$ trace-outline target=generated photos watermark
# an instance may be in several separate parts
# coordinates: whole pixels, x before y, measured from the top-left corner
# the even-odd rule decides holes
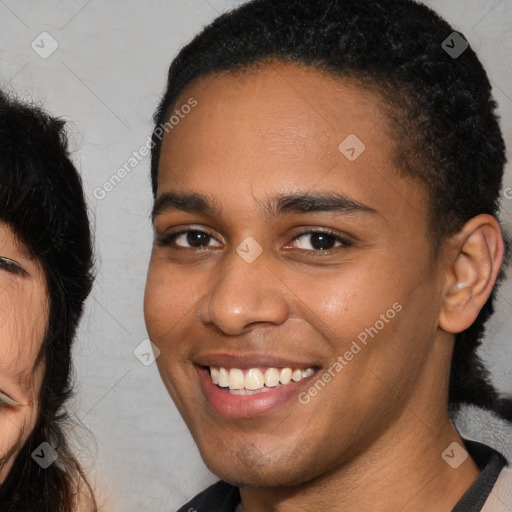
[[[132,155],[100,186],[94,188],[93,195],[97,200],[101,201],[138,166],[141,161],[150,154],[150,152],[156,144],[152,136],[148,136],[145,143],[140,146],[136,151],[133,151]],[[196,99],[191,96],[186,103],[182,104],[180,108],[175,109],[174,113],[167,122],[155,128],[153,135],[161,141],[165,133],[168,133],[182,121],[192,110],[198,103]]]
[[[363,349],[369,343],[369,338],[373,339],[404,307],[399,302],[395,302],[385,313],[380,315],[379,319],[371,326],[366,328],[357,335],[357,339],[353,340],[349,348],[345,351],[343,355],[338,356],[332,365],[323,372],[311,386],[307,390],[300,393],[298,397],[300,403],[306,405],[321,391],[325,388],[327,384],[341,372]]]

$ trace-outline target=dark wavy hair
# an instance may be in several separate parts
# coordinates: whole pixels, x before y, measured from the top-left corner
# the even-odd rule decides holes
[[[433,238],[432,248],[435,256],[443,239],[455,233],[472,217],[484,213],[497,216],[505,160],[505,148],[487,75],[473,50],[469,46],[457,59],[449,55],[442,45],[454,33],[453,28],[427,6],[411,0],[253,0],[217,18],[181,50],[170,66],[167,87],[154,117],[151,171],[153,195],[157,194],[158,170],[162,141],[161,126],[165,123],[184,89],[198,78],[221,72],[243,72],[271,60],[307,66],[340,79],[349,79],[380,96],[395,138],[394,158],[398,175],[413,177],[425,185],[430,199],[428,224]],[[483,337],[485,323],[492,313],[497,287],[505,276],[502,268],[496,285],[473,325],[456,336],[450,376],[449,402],[452,413],[456,413],[462,404],[472,404],[491,411],[512,422],[512,401],[496,392],[477,352]],[[511,243],[505,235],[507,261]]]
[[[77,497],[87,495],[95,508],[94,496],[85,476],[66,439],[63,426],[69,420],[64,406],[72,392],[70,383],[71,363],[71,348],[84,303],[92,288],[93,250],[87,210],[80,177],[69,157],[63,121],[49,116],[37,107],[24,105],[0,92],[0,219],[10,227],[19,241],[41,265],[45,275],[49,299],[49,315],[46,332],[36,363],[46,365],[39,397],[39,410],[35,427],[18,454],[6,479],[0,487],[0,507],[3,512],[70,512],[75,509]],[[57,450],[58,460],[46,469],[42,469],[31,457],[31,453],[45,440]]]

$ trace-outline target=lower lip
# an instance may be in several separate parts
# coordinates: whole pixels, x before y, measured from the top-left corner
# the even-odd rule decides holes
[[[224,416],[236,418],[249,418],[264,415],[273,412],[291,400],[297,398],[300,388],[309,380],[315,376],[316,372],[312,375],[300,381],[277,387],[269,391],[248,395],[235,395],[223,390],[213,383],[208,370],[203,367],[196,367],[200,378],[202,388],[213,409],[218,413]]]

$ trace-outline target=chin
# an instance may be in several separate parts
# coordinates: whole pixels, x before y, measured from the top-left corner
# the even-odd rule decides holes
[[[264,455],[257,446],[250,442],[234,447],[232,452],[225,451],[219,458],[219,451],[206,455],[201,452],[204,462],[210,471],[222,480],[239,487],[281,487],[298,485],[310,480],[316,476],[312,474],[311,467],[303,460],[304,454],[300,458],[290,452],[284,453],[275,453]]]

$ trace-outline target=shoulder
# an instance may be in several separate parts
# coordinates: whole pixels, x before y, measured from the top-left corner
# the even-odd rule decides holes
[[[197,495],[190,501],[179,509],[178,512],[233,512],[240,501],[240,496],[238,488],[231,485],[223,481],[219,481]]]
[[[502,469],[482,510],[482,512],[509,512],[512,508],[512,468],[509,464]]]

